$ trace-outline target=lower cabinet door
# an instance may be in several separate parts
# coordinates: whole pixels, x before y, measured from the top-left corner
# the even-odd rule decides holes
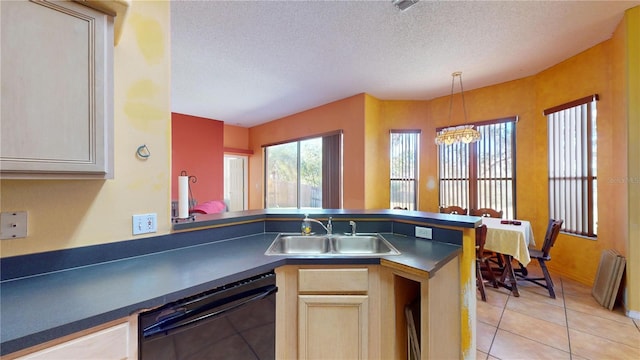
[[[298,295],[298,302],[298,342],[299,359],[368,359],[368,295]]]
[[[136,329],[132,329],[129,322],[125,322],[93,332],[90,330],[77,338],[57,344],[23,356],[15,357],[9,354],[8,358],[23,360],[42,360],[73,359],[110,360],[133,359],[137,357],[135,349],[137,346],[135,338],[137,336]]]

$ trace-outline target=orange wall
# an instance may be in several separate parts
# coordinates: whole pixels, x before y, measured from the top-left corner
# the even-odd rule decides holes
[[[617,154],[617,160],[605,165],[609,170],[610,177],[601,183],[599,190],[603,192],[603,197],[618,205],[609,207],[607,211],[615,218],[628,218],[627,194],[626,189],[627,183],[619,180],[628,178],[627,160],[629,159],[627,150],[629,142],[627,136],[612,136],[616,134],[627,134],[627,121],[614,121],[609,129],[611,133],[606,145],[612,154]],[[625,58],[626,50],[624,24],[624,18],[612,36],[610,50],[612,59],[611,66],[611,94],[612,110],[611,115],[612,119],[627,119],[627,96],[626,92],[628,80],[625,67]],[[627,227],[615,227],[610,233],[613,248],[623,253],[629,236]]]
[[[628,11],[612,38],[532,76],[465,92],[468,122],[519,116],[516,128],[517,156],[516,161],[517,217],[531,220],[536,240],[542,241],[549,217],[548,209],[547,128],[544,109],[596,93],[601,97],[598,103],[598,240],[561,234],[553,251],[553,260],[548,264],[553,272],[589,285],[593,282],[602,249],[614,248],[627,257],[628,267],[635,269],[638,258],[628,252],[638,248],[630,237],[630,230],[639,222],[630,220],[628,201],[637,191],[637,184],[629,181],[634,178],[626,164],[636,164],[629,150],[630,142],[640,142],[635,133],[625,137],[629,128],[635,129],[639,120],[631,118],[638,108],[629,97],[629,75],[638,72],[638,65],[629,59],[638,57],[640,45],[631,43],[630,28],[638,27],[639,7]],[[262,180],[262,145],[289,140],[339,129],[344,129],[344,208],[387,208],[389,203],[389,156],[388,151],[389,129],[418,129],[422,131],[421,141],[419,195],[419,210],[436,212],[438,208],[437,149],[433,142],[436,127],[464,124],[460,96],[455,94],[453,120],[449,121],[449,95],[427,101],[393,101],[381,100],[367,94],[361,94],[249,129],[249,142],[256,155],[251,157],[250,178],[250,209],[263,207]]]
[[[230,149],[247,150],[249,149],[249,130],[248,128],[231,125],[224,124],[224,135],[223,144],[224,148]]]
[[[177,201],[178,197],[178,189],[177,180],[182,170],[186,171],[188,175],[196,176],[198,182],[194,183],[190,182],[193,198],[202,203],[206,201],[223,199],[223,122],[205,118],[176,113],[172,113],[171,127],[172,131],[172,157],[171,192],[172,200]]]
[[[543,109],[585,96],[596,93],[601,96],[597,104],[598,116],[597,121],[598,145],[598,196],[600,200],[598,208],[598,241],[564,234],[560,234],[554,248],[555,257],[549,265],[551,269],[560,274],[571,274],[579,281],[590,283],[595,277],[601,251],[607,248],[615,248],[619,244],[621,231],[625,230],[626,218],[618,217],[615,210],[611,210],[610,201],[626,198],[626,191],[609,180],[617,175],[618,161],[626,162],[626,152],[616,154],[615,147],[616,139],[612,130],[627,121],[623,118],[613,118],[612,113],[613,100],[611,83],[612,59],[612,41],[606,41],[556,65],[536,76],[537,109]],[[548,205],[548,198],[542,197],[538,205],[546,209]],[[539,155],[546,158],[547,152],[546,147],[540,147]],[[547,170],[546,166],[540,169],[539,180]],[[543,123],[546,118],[540,113],[537,118]],[[545,184],[542,194],[547,194],[548,188]],[[543,137],[543,133],[537,132],[538,138]]]
[[[321,135],[330,131],[343,130],[343,208],[358,209],[364,208],[364,199],[365,169],[363,161],[365,148],[363,119],[365,110],[365,94],[360,94],[296,114],[249,129],[249,139],[250,147],[254,152],[249,161],[249,209],[262,209],[264,200],[263,187],[263,160],[262,145],[276,143],[313,135]]]
[[[366,159],[368,173],[382,175],[367,178],[366,189],[367,199],[366,204],[368,208],[388,208],[390,201],[390,188],[388,179],[390,170],[389,149],[390,131],[398,129],[412,129],[421,130],[421,147],[419,176],[426,173],[423,165],[425,161],[424,150],[432,143],[429,125],[426,121],[428,112],[428,101],[392,101],[375,99],[376,104],[367,107],[366,131],[367,132]],[[421,178],[419,182],[418,196],[419,200],[418,209],[425,209],[420,205],[420,201],[429,195],[423,191],[425,179]],[[373,103],[375,98],[371,97]]]
[[[627,119],[626,126],[618,126],[619,134],[626,134],[627,142],[624,149],[619,143],[613,150],[627,152],[627,177],[615,180],[619,186],[627,190],[627,197],[620,202],[614,202],[628,212],[620,214],[628,219],[627,231],[624,236],[627,260],[625,304],[628,314],[637,319],[640,318],[640,155],[640,101],[640,5],[626,11],[623,21],[614,35],[614,39],[622,43],[624,51],[614,50],[615,64],[621,64],[622,71],[614,73],[614,82],[616,91],[620,90],[619,100],[620,99],[622,111],[614,117],[617,118]],[[626,201],[626,208],[621,204]]]
[[[544,109],[595,93],[600,95],[598,106],[598,177],[603,180],[618,176],[617,159],[625,162],[621,144],[614,139],[614,130],[624,126],[624,118],[613,116],[612,88],[611,81],[613,39],[602,43],[533,76],[465,92],[468,122],[518,116],[519,120],[516,127],[517,157],[516,161],[517,209],[518,217],[532,221],[535,237],[542,242],[548,221],[546,119],[542,113]],[[362,94],[250,129],[250,142],[253,149],[258,152],[261,145],[320,133],[341,128],[345,129],[345,192],[345,208],[387,208],[389,203],[389,158],[388,151],[389,129],[422,129],[421,143],[419,191],[419,210],[436,212],[438,208],[437,163],[437,148],[433,141],[436,127],[465,123],[460,95],[454,97],[454,112],[449,122],[449,96],[425,101],[386,101]],[[554,259],[549,265],[554,272],[588,284],[594,279],[601,250],[605,248],[619,248],[624,242],[626,219],[619,213],[609,210],[602,201],[606,199],[624,200],[626,193],[607,181],[600,181],[599,234],[598,241],[561,234],[554,251]],[[262,208],[262,155],[253,157],[254,164],[250,170],[252,178],[251,208]]]
[[[454,111],[449,122],[449,95],[429,101],[399,101],[379,100],[367,94],[366,98],[365,131],[365,152],[363,161],[366,163],[365,208],[388,208],[389,204],[389,131],[396,129],[421,129],[420,175],[418,193],[418,210],[437,212],[439,207],[437,177],[437,147],[433,141],[437,127],[465,123],[460,94],[455,94],[454,99]],[[527,137],[536,126],[545,126],[532,121],[535,98],[533,91],[533,77],[517,80],[464,93],[467,107],[467,118],[469,122],[500,118],[517,115],[521,118],[518,127],[518,141]],[[531,142],[519,144],[526,149],[521,153],[523,157],[535,151],[535,144]],[[524,185],[517,195],[526,199],[530,193]],[[528,177],[529,167],[522,167]],[[523,159],[529,163],[537,159]],[[544,158],[541,164],[546,164]]]
[[[365,95],[364,139],[364,175],[365,179],[364,186],[364,201],[363,208],[369,209],[382,208],[388,208],[390,199],[390,188],[388,179],[389,175],[389,133],[385,131],[380,112],[381,102],[377,99],[369,95]]]

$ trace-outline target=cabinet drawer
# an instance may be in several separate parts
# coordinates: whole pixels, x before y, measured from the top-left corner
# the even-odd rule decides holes
[[[344,268],[342,269],[299,269],[298,278],[299,278],[298,287],[299,293],[367,293],[368,289],[368,268]]]

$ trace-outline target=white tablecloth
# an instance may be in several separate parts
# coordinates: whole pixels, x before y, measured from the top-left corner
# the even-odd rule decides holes
[[[531,226],[529,221],[519,220],[514,221],[520,221],[521,225],[505,224],[500,223],[505,219],[483,217],[481,222],[487,226],[487,237],[484,249],[504,254],[510,255],[521,263],[526,266],[530,261],[530,257],[528,249],[529,246],[535,246],[535,242]]]

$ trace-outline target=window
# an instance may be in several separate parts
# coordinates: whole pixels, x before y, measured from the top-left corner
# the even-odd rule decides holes
[[[503,212],[503,217],[512,219],[516,217],[515,160],[515,131],[516,117],[493,120],[474,124],[482,136],[481,140],[472,144],[459,143],[448,145],[440,145],[438,149],[439,167],[439,176],[440,206],[446,207],[454,205],[469,209],[490,208]]]
[[[575,101],[545,110],[548,125],[549,199],[549,213],[551,218],[564,220],[562,231],[594,238],[597,234],[597,154],[596,107],[597,95],[592,95]]]
[[[319,137],[311,138],[279,144],[265,146],[264,150],[265,158],[265,208],[341,208],[341,156],[342,136],[341,132]]]
[[[392,130],[390,134],[390,207],[411,210],[417,210],[418,157],[419,151],[419,138],[420,132],[417,130]]]

